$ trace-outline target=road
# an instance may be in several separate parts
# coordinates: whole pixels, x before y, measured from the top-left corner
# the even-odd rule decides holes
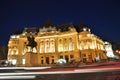
[[[55,68],[47,67],[6,67],[0,68],[0,79],[3,80],[10,80],[8,79],[15,80],[24,80],[22,79],[27,80],[120,80],[120,63],[118,62],[115,62],[111,63],[104,63],[97,65],[96,64],[92,65],[82,66],[84,65],[77,67],[68,67],[62,68],[64,67],[60,68],[62,67],[57,68],[53,67]]]

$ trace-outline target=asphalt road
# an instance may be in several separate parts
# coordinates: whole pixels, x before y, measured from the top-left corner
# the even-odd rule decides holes
[[[118,63],[113,63],[111,64],[112,63],[108,64],[94,65],[81,66],[79,67],[73,67],[59,68],[43,67],[8,67],[0,68],[0,79],[3,80],[120,80],[120,64]]]

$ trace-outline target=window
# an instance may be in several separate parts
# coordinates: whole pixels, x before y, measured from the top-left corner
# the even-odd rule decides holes
[[[89,49],[91,49],[91,45],[92,41],[88,39],[87,41],[87,45]]]
[[[40,53],[44,53],[44,48],[45,44],[44,46],[44,41],[41,41],[40,44]]]
[[[26,61],[23,57],[22,62],[22,64],[25,64],[25,60]]]
[[[59,52],[63,51],[63,43],[62,39],[59,39],[58,46],[59,44],[58,49]]]
[[[69,51],[74,50],[74,46],[72,38],[70,38],[69,41]]]
[[[84,43],[84,49],[88,49],[87,40],[85,40]]]
[[[68,51],[68,48],[67,39],[64,39],[64,51]]]
[[[50,42],[50,52],[55,52],[55,42],[56,41],[52,40]]]
[[[80,44],[79,47],[80,50],[84,49],[84,41],[80,41],[79,44]]]
[[[50,43],[47,39],[47,41],[45,41],[45,51],[46,53],[49,52],[50,48]]]

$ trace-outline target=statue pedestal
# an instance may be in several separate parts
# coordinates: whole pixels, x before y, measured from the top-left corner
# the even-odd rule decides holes
[[[25,55],[25,60],[26,58],[25,65],[26,66],[34,66],[38,65],[38,55],[37,57],[38,54],[31,52],[27,52]]]

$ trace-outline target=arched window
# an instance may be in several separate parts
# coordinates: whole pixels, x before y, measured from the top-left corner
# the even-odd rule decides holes
[[[84,42],[83,41],[79,41],[79,49],[82,50],[84,46]]]
[[[44,53],[44,48],[45,44],[44,46],[44,41],[41,41],[40,44],[40,53]]]
[[[100,44],[98,42],[97,45],[98,50],[100,50]]]
[[[67,39],[64,39],[64,51],[68,51],[68,44]]]
[[[84,49],[88,49],[87,40],[85,40],[84,43]]]
[[[73,39],[71,38],[69,38],[69,51],[74,50],[74,46]]]
[[[46,53],[49,52],[50,48],[50,43],[48,39],[46,42],[45,40],[45,51]]]
[[[89,38],[87,41],[87,45],[90,50],[91,48],[91,44],[92,42]]]
[[[58,46],[58,50],[59,52],[63,51],[63,43],[62,39],[59,39]]]
[[[50,43],[50,52],[55,52],[55,40],[51,40]]]
[[[104,50],[104,47],[101,43],[101,50]]]

